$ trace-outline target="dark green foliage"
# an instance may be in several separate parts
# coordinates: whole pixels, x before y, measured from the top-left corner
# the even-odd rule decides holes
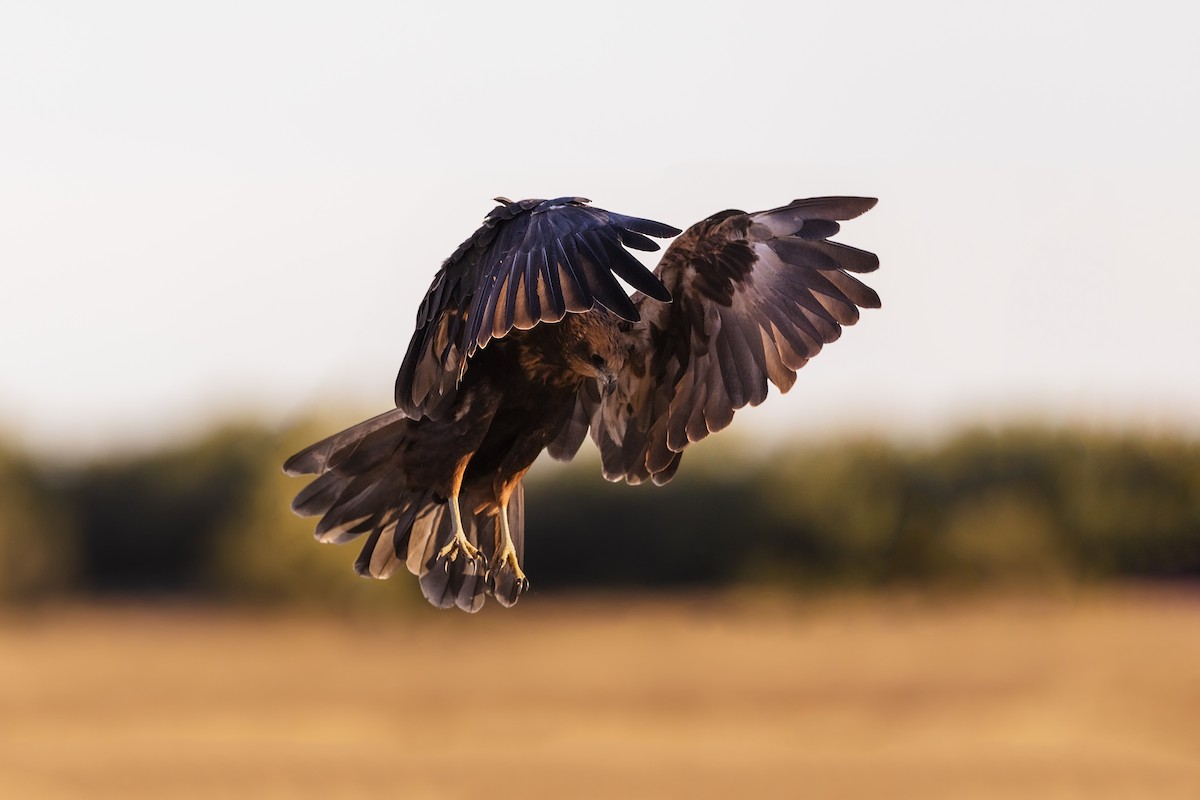
[[[781,447],[757,460],[727,460],[728,443],[696,447],[708,457],[697,465],[694,453],[673,483],[661,491],[594,485],[592,464],[576,464],[537,479],[529,489],[530,569],[542,586],[630,584],[647,586],[775,581],[802,587],[911,583],[1039,583],[1076,579],[1200,577],[1200,443],[1136,434],[1066,432],[1031,429],[999,432],[969,431],[934,447],[908,448],[878,440],[856,439]]]
[[[72,521],[78,548],[79,588],[91,592],[170,592],[199,589],[217,530],[249,502],[257,472],[263,468],[262,455],[270,446],[270,436],[261,429],[245,426],[218,430],[197,442],[163,452],[122,458],[64,471],[49,482],[53,493]]]
[[[526,566],[535,590],[568,587],[662,588],[767,584],[804,588],[922,584],[1046,583],[1068,580],[1200,578],[1200,442],[1151,435],[1029,429],[967,432],[932,447],[905,447],[873,438],[780,445],[770,451],[739,449],[739,440],[728,436],[691,448],[678,477],[665,488],[604,483],[590,450],[569,466],[538,465],[528,486]],[[281,458],[328,425],[276,435],[252,425],[225,429],[169,451],[54,471],[8,452],[0,460],[0,598],[20,598],[67,590],[178,593],[281,602],[353,603],[420,601],[403,575],[385,587],[355,578],[351,569],[357,546],[323,546],[313,542],[311,521],[294,518],[287,505],[302,483],[279,473]]]
[[[611,485],[598,478],[598,465],[591,463],[587,471],[594,481],[536,480],[527,491],[527,573],[538,577],[537,587],[628,585],[673,587],[733,583],[739,568],[773,531],[744,529],[743,516],[755,498],[753,488],[744,484],[724,484],[680,479],[662,488]]]
[[[79,543],[73,534],[73,527],[58,506],[58,498],[37,466],[27,458],[0,446],[0,602],[32,602],[51,596],[69,587],[77,576]]]

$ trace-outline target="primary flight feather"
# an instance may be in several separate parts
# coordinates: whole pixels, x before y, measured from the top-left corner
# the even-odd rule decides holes
[[[601,210],[580,197],[512,202],[501,197],[480,228],[442,264],[417,311],[416,329],[396,379],[394,409],[308,447],[285,462],[287,473],[318,475],[292,502],[297,514],[319,517],[317,539],[338,543],[367,537],[354,568],[362,575],[385,579],[403,566],[418,577],[424,595],[433,605],[477,611],[488,594],[510,607],[529,586],[522,568],[524,540],[523,477],[543,449],[560,461],[572,459],[589,432],[599,449],[606,479],[664,484],[676,473],[685,446],[727,426],[737,409],[764,401],[769,380],[786,393],[806,361],[858,319],[859,309],[879,307],[878,295],[852,275],[877,269],[877,256],[830,240],[840,225],[875,206],[871,197],[806,198],[762,212],[723,211],[683,231],[661,223]],[[658,238],[676,237],[651,274],[626,248],[655,251]],[[617,278],[637,290],[630,297]]]

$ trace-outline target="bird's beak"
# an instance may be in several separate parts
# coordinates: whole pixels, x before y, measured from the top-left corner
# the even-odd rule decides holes
[[[613,393],[617,384],[617,376],[605,370],[599,377],[598,381],[602,390],[602,394],[607,397]]]

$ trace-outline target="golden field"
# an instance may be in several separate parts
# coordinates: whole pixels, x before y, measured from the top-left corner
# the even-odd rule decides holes
[[[533,595],[511,612],[489,607],[475,617],[423,609],[392,616],[320,617],[181,607],[52,608],[0,616],[0,796],[7,798],[399,797],[404,798],[681,797],[942,798],[1200,798],[1200,592],[1128,590],[1039,597],[866,597],[808,600],[727,596],[630,600]]]

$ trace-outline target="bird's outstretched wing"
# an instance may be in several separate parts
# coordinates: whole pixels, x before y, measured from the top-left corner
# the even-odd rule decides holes
[[[654,252],[660,246],[648,237],[675,237],[680,230],[661,223],[622,215],[586,205],[588,201],[579,197],[511,202],[498,197],[500,205],[487,215],[483,225],[442,264],[417,312],[416,329],[396,380],[395,400],[398,407],[413,418],[443,416],[473,352],[514,329],[528,330],[540,322],[558,322],[567,312],[583,312],[599,305],[632,322],[638,319],[638,310],[614,275],[646,295],[666,302],[671,294],[625,247]]]
[[[684,447],[728,426],[736,410],[765,400],[768,379],[786,393],[795,381],[797,370],[859,317],[859,308],[879,307],[878,295],[850,274],[874,271],[880,262],[874,254],[827,240],[839,231],[838,221],[858,217],[877,203],[871,198],[828,197],[798,200],[780,208],[754,213],[726,210],[691,227],[668,248],[654,273],[675,298],[669,305],[635,295],[642,321],[633,327],[635,345],[613,392],[591,405],[591,433],[601,452],[604,475],[610,480],[667,482],[675,474]]]

